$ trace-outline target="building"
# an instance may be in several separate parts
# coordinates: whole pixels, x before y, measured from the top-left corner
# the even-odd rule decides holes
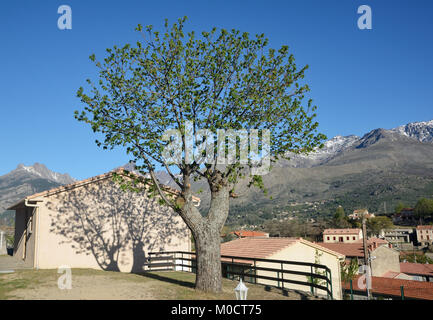
[[[416,227],[417,242],[422,246],[428,246],[432,244],[433,238],[433,225],[420,225]]]
[[[414,213],[414,209],[412,208],[403,208],[399,213],[395,213],[392,217],[393,222],[394,224],[407,225],[416,225],[417,221],[416,215]]]
[[[353,213],[348,215],[348,218],[354,220],[358,220],[363,218],[364,216],[367,220],[376,216],[372,213],[369,213],[367,209],[356,209],[358,210],[354,210]]]
[[[402,292],[403,290],[404,299],[415,300],[433,300],[433,282],[423,282],[410,280],[386,278],[384,277],[378,277],[372,276],[372,284],[371,293],[374,298],[381,298],[395,300],[402,300]],[[360,274],[352,280],[352,286],[354,298],[355,300],[366,299],[366,289],[361,285],[366,282],[359,281]],[[343,283],[344,292],[349,297],[351,293],[350,286],[350,282]]]
[[[361,229],[357,228],[353,229],[325,229],[323,232],[323,242],[326,243],[353,243],[363,238],[362,231]]]
[[[416,241],[416,235],[413,228],[396,228],[392,229],[381,229],[379,236],[387,241],[392,244],[394,248],[401,250],[412,250],[413,245]]]
[[[352,243],[316,243],[319,245],[341,254],[345,256],[347,264],[350,263],[353,259],[357,259],[359,265],[364,265],[364,255],[363,240],[361,239],[357,241]],[[367,240],[367,247],[370,253],[377,248],[381,246],[389,246],[388,242],[384,240],[376,238],[372,238]]]
[[[121,190],[119,184],[113,181],[113,172],[105,174],[33,195],[26,198],[11,207],[10,210],[15,210],[15,239],[13,255],[22,260],[29,266],[44,269],[57,268],[64,265],[74,268],[88,268],[127,272],[138,272],[143,270],[148,252],[157,251],[191,250],[190,231],[180,217],[172,210],[159,204],[158,199],[148,198],[145,192],[138,193]],[[166,188],[167,196],[177,196],[177,191]],[[124,171],[119,170],[118,174]]]
[[[223,266],[223,272],[227,272],[227,268],[233,265],[224,265],[233,261],[223,256],[230,256],[254,259],[278,260],[313,263],[319,260],[319,264],[325,265],[330,269],[333,294],[335,299],[342,299],[340,263],[344,261],[344,255],[338,253],[316,244],[300,238],[285,238],[277,237],[263,238],[250,237],[235,240],[221,244],[221,251]],[[282,265],[282,263],[262,261],[244,261],[238,260],[239,268],[243,268],[243,273],[248,274],[248,270],[254,263],[256,267],[263,268],[275,268],[300,272],[308,273],[312,270],[311,266],[297,265]],[[305,275],[291,274],[284,273],[284,279],[306,282],[308,280]],[[310,286],[289,283],[285,283],[284,288],[305,291],[310,291]],[[262,279],[258,278],[257,283],[274,286],[281,287],[281,283],[275,280]],[[254,274],[262,276],[276,277],[278,272],[263,270],[256,270]],[[319,290],[317,294],[325,294],[323,290]]]
[[[400,271],[408,275],[412,276],[413,281],[414,280],[421,281],[433,282],[433,265],[416,263],[415,263],[404,262],[400,263]]]

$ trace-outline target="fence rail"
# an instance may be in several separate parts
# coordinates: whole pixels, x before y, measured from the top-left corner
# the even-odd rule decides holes
[[[313,293],[318,290],[323,290],[329,299],[333,299],[333,293],[331,271],[327,266],[313,263],[305,262],[268,259],[221,255],[223,277],[234,279],[236,276],[246,282],[269,285],[282,289],[290,289],[284,284],[293,284],[301,286],[308,287],[310,292]],[[157,271],[176,270],[196,273],[196,255],[194,252],[178,251],[169,251],[167,252],[149,252],[145,266],[145,271]],[[297,276],[297,279],[290,278],[290,275]],[[305,277],[305,282],[299,279]],[[268,283],[275,282],[275,286]],[[297,267],[297,270],[292,267]]]

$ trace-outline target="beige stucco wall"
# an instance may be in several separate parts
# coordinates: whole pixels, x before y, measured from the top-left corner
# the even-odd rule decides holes
[[[282,260],[315,263],[316,248],[301,242],[296,243],[268,257],[268,259]],[[338,257],[327,252],[318,250],[321,255],[319,264],[326,265],[331,271],[331,275],[334,299],[342,299],[341,284],[340,263]],[[284,283],[284,287],[289,289],[300,290],[309,292],[311,287],[307,286],[288,283]],[[311,272],[311,268],[306,266],[284,265],[284,269],[289,270],[308,272]],[[283,278],[288,279],[306,282],[307,280],[306,276],[300,275],[285,274]],[[258,262],[256,266],[274,268],[281,268],[280,264],[264,262]],[[257,274],[272,277],[277,277],[276,272],[262,271],[257,271]],[[257,279],[257,282],[263,284],[268,284],[274,286],[278,286],[276,281]],[[326,295],[326,292],[322,290],[317,290],[318,294]],[[321,272],[324,269],[320,269]]]
[[[74,268],[89,268],[128,272],[141,272],[145,256],[152,251],[172,251],[177,250],[190,251],[190,232],[180,217],[170,209],[159,205],[157,200],[148,198],[145,194],[139,194],[120,190],[118,185],[109,178],[101,181],[91,183],[68,191],[45,197],[39,208],[39,225],[35,250],[35,267],[42,268],[57,268],[64,265]]]
[[[376,249],[370,253],[370,257],[376,257],[371,260],[371,268],[372,276],[376,276],[379,277],[383,276],[386,272],[391,271],[396,272],[400,272],[399,252],[393,249],[386,246],[381,246]]]

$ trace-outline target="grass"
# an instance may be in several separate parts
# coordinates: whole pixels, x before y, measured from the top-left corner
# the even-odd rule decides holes
[[[73,299],[105,299],[106,296],[85,295],[90,291],[100,290],[103,294],[107,289],[107,283],[113,292],[112,298],[119,299],[134,299],[134,293],[148,293],[149,299],[162,300],[231,300],[235,299],[234,289],[237,285],[238,281],[223,279],[223,291],[218,294],[206,293],[194,289],[195,274],[184,272],[154,272],[142,274],[135,274],[94,270],[90,269],[72,269],[72,291],[76,290],[75,296],[68,296]],[[19,270],[14,273],[0,274],[0,299],[36,299],[61,299],[66,290],[58,290],[57,281],[61,275],[55,270]],[[248,299],[267,300],[275,300],[284,299],[297,300],[301,299],[300,295],[291,291],[288,296],[284,296],[280,290],[275,289],[268,291],[261,285],[247,284],[248,289]]]

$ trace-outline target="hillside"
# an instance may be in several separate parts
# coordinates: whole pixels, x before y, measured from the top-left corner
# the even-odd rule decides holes
[[[13,212],[4,212],[7,207],[29,195],[74,182],[75,180],[67,174],[60,174],[50,170],[43,164],[36,163],[32,166],[26,166],[22,164],[19,164],[16,169],[0,177],[0,225],[9,225],[13,224],[14,217]]]

